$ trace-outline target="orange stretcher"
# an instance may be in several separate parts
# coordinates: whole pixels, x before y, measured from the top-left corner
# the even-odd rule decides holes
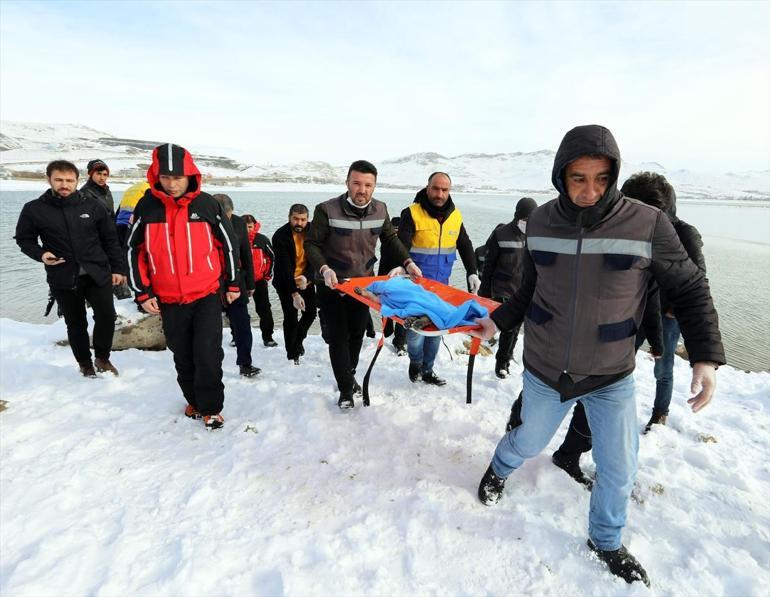
[[[410,278],[417,284],[440,297],[444,301],[454,306],[459,306],[469,300],[473,299],[488,310],[490,314],[501,304],[488,298],[481,297],[439,282],[425,278]],[[365,289],[371,282],[387,280],[389,276],[372,276],[346,279],[335,286],[335,290],[342,292],[367,305],[372,309],[381,312],[381,304],[361,294],[356,289]],[[403,324],[404,320],[396,316],[382,317],[382,328],[375,353],[364,377],[362,390],[364,407],[370,405],[368,386],[372,370],[384,344],[384,330],[387,320],[391,319],[397,323]],[[466,403],[470,404],[472,400],[472,376],[475,358],[480,346],[481,340],[476,337],[472,337],[466,380]],[[433,336],[458,333],[467,333],[478,328],[478,326],[459,326],[447,329],[438,329],[431,324],[415,332],[420,334]]]

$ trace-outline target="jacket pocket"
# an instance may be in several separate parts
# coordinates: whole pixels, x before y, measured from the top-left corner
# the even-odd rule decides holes
[[[536,265],[545,266],[553,266],[556,260],[557,253],[548,251],[534,250],[530,252]]]
[[[637,328],[634,319],[630,318],[621,322],[604,324],[599,324],[599,339],[603,342],[613,342],[625,339],[635,335],[637,332]]]
[[[553,318],[552,314],[541,307],[534,302],[531,302],[527,312],[527,318],[537,325],[541,325],[549,321]]]
[[[605,269],[612,271],[618,271],[629,270],[640,259],[639,256],[619,254],[603,254]]]

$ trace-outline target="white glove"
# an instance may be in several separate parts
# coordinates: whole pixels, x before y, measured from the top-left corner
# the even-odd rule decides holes
[[[307,287],[307,283],[308,285],[307,279],[303,274],[295,278],[295,283],[297,287],[301,290],[305,290]]]
[[[398,276],[403,276],[405,273],[404,267],[398,266],[388,272],[388,278],[392,278]]]
[[[406,267],[406,272],[415,277],[422,277],[422,273],[420,268],[413,262],[410,262]]]
[[[292,295],[293,303],[293,307],[300,311],[305,311],[305,301],[299,293],[295,293]]]
[[[470,274],[468,277],[468,282],[471,294],[478,294],[481,284],[481,280],[477,274]]]
[[[337,276],[333,269],[327,267],[322,273],[324,280],[325,285],[332,290],[338,283]]]
[[[691,406],[693,412],[697,412],[706,406],[712,400],[716,387],[716,364],[705,362],[698,362],[693,364],[692,373],[692,379],[690,393],[695,395],[687,401]]]

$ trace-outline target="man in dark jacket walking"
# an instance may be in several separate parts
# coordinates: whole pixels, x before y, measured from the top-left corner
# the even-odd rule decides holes
[[[114,205],[114,200],[110,189],[107,183],[110,173],[109,169],[106,163],[99,159],[88,161],[87,170],[89,178],[80,190],[81,193],[94,199],[108,211],[112,220],[115,218]]]
[[[385,247],[393,250],[399,260],[412,275],[421,275],[420,269],[415,265],[393,230],[386,205],[373,197],[378,170],[369,162],[360,159],[350,165],[346,179],[347,193],[316,205],[311,229],[305,241],[305,249],[313,272],[317,272],[323,277],[324,285],[318,288],[321,313],[328,330],[329,353],[332,367],[339,391],[338,406],[342,409],[354,408],[354,395],[361,390],[354,376],[366,326],[366,319],[370,317],[368,306],[334,289],[340,279],[372,275],[376,260],[375,251],[378,238]]]
[[[127,244],[129,267],[129,283],[135,293],[136,301],[148,313],[162,315],[163,330],[174,357],[178,383],[188,404],[184,414],[191,418],[202,419],[207,429],[217,429],[223,425],[224,386],[222,382],[222,306],[233,302],[240,297],[237,240],[228,219],[219,203],[210,195],[201,191],[201,175],[189,152],[178,145],[164,144],[154,149],[147,177],[150,187],[135,207]],[[219,294],[224,283],[224,298]]]
[[[525,197],[519,200],[516,206],[513,220],[509,223],[498,227],[493,231],[486,243],[485,261],[482,269],[481,284],[479,295],[500,302],[507,300],[520,285],[522,272],[522,264],[526,251],[526,223],[529,215],[537,206],[533,199]],[[501,334],[496,355],[496,363],[495,372],[498,378],[507,378],[510,374],[510,362],[517,339],[520,325]]]
[[[28,203],[23,207],[17,223],[15,238],[23,253],[45,265],[48,284],[64,316],[71,349],[79,365],[81,374],[87,377],[96,377],[96,371],[119,374],[110,361],[115,315],[111,287],[125,282],[126,269],[114,224],[103,206],[76,189],[79,173],[74,164],[63,160],[56,160],[47,165],[46,174],[51,188],[39,198]],[[93,343],[96,363],[91,361],[86,310],[86,300],[94,311]]]
[[[230,221],[236,240],[236,253],[238,257],[238,283],[240,294],[237,299],[224,306],[225,312],[230,322],[237,353],[236,361],[241,376],[249,378],[257,376],[262,370],[253,366],[251,353],[253,344],[253,337],[248,306],[255,287],[253,272],[252,254],[249,242],[247,226],[243,219],[234,214],[234,206],[231,198],[225,194],[216,194],[212,196],[220,203],[226,216]]]
[[[295,204],[290,207],[288,222],[275,231],[272,242],[275,258],[273,285],[278,294],[282,309],[284,341],[287,359],[298,365],[300,357],[304,355],[303,343],[310,327],[316,316],[316,293],[305,249],[305,240],[311,228],[308,208],[303,204]]]
[[[536,209],[530,216],[527,228],[529,258],[525,259],[521,285],[514,295],[488,318],[477,320],[484,330],[476,335],[489,338],[497,329],[510,330],[525,318],[523,396],[520,418],[501,440],[478,488],[479,499],[487,506],[499,502],[508,475],[545,447],[576,400],[582,401],[593,435],[593,456],[598,470],[589,511],[588,546],[614,573],[629,582],[639,580],[649,584],[645,570],[620,542],[637,467],[638,438],[633,376],[636,332],[642,318],[650,279],[655,278],[675,306],[693,368],[691,391],[696,395],[688,401],[696,413],[711,401],[716,385],[716,368],[725,361],[717,317],[706,278],[687,256],[668,217],[657,209],[623,196],[617,189],[620,155],[616,142],[607,128],[592,125],[577,127],[566,134],[555,157],[552,180],[560,196]]]

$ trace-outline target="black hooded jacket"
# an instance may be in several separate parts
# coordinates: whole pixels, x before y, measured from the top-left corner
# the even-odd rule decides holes
[[[94,199],[103,206],[104,206],[113,220],[115,216],[114,209],[114,199],[108,185],[102,187],[89,178],[85,184],[81,187],[80,191],[81,193]]]
[[[529,370],[567,399],[604,387],[629,374],[634,368],[634,337],[641,320],[649,282],[653,277],[673,303],[682,331],[691,362],[707,361],[722,365],[725,361],[717,317],[706,278],[688,257],[669,218],[659,210],[623,196],[617,189],[620,153],[610,132],[604,127],[592,125],[575,128],[567,133],[555,157],[552,180],[560,196],[537,208],[530,217],[528,225],[528,254],[524,260],[521,287],[491,316],[500,329],[511,330],[527,317],[524,346],[524,363]],[[608,156],[612,165],[607,191],[593,207],[579,208],[567,196],[564,174],[567,165],[581,156]]]
[[[49,251],[66,261],[57,265],[45,266],[48,284],[54,289],[74,289],[82,269],[100,286],[111,284],[112,273],[123,274],[127,271],[114,224],[103,205],[77,191],[64,199],[50,189],[38,198],[24,205],[17,223],[15,239],[22,252],[37,261],[42,261],[43,252]]]

